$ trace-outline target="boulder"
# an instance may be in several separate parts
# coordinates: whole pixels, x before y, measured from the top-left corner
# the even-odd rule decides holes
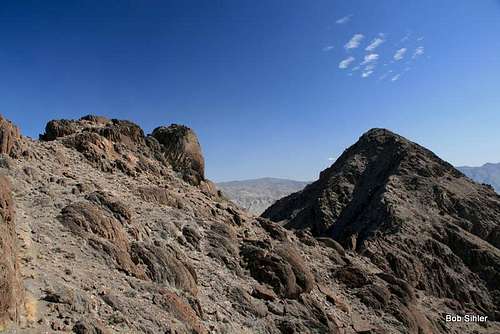
[[[152,136],[162,145],[164,155],[175,171],[179,172],[186,181],[194,185],[198,185],[205,180],[204,171],[204,159],[200,145],[197,137],[193,130],[185,126],[174,124],[167,127],[159,127],[153,130]]]
[[[62,209],[61,214],[58,218],[63,225],[67,227],[70,231],[86,240],[103,258],[108,259],[110,258],[117,268],[140,278],[145,278],[144,272],[133,263],[129,254],[130,246],[127,234],[122,223],[115,218],[111,213],[97,205],[92,203],[82,202],[77,202],[69,205]]]
[[[249,270],[251,275],[259,282],[270,285],[279,296],[286,298],[298,298],[301,294],[310,292],[314,287],[315,281],[313,276],[300,254],[291,243],[286,243],[280,244],[275,247],[263,244],[246,242],[242,247],[240,251],[244,266]]]
[[[167,244],[152,244],[135,242],[131,246],[131,257],[135,264],[142,267],[148,278],[155,282],[163,284],[167,284],[185,291],[194,296],[198,293],[196,270],[194,268],[182,254],[178,250]]]
[[[21,138],[19,130],[16,126],[9,121],[4,118],[0,115],[0,154],[5,154],[9,156],[14,157],[20,154],[20,145],[21,147],[20,140]]]
[[[68,136],[75,133],[79,130],[78,125],[75,121],[62,119],[63,120],[52,120],[47,123],[45,129],[45,133],[40,136],[40,140],[47,141],[52,141],[62,137]]]

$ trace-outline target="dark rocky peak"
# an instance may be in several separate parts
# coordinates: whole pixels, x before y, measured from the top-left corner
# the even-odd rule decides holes
[[[192,129],[182,125],[173,124],[167,127],[162,126],[155,129],[151,136],[155,138],[162,146],[166,158],[172,165],[175,170],[179,171],[183,174],[183,178],[191,184],[198,185],[205,179],[204,174],[205,163],[200,144],[196,135]]]
[[[280,222],[290,229],[309,230],[315,235],[332,237],[346,247],[367,255],[382,269],[406,280],[413,286],[435,296],[460,299],[463,307],[472,310],[490,310],[491,317],[498,317],[499,293],[500,249],[500,197],[490,188],[473,182],[452,166],[421,146],[387,130],[373,129],[361,136],[357,143],[346,150],[332,166],[322,172],[319,179],[300,192],[293,194],[278,201],[264,212],[262,216]]]

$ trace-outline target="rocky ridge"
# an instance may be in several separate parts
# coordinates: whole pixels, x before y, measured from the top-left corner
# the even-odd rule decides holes
[[[95,116],[86,116],[79,120],[51,121],[38,141],[20,136],[9,121],[0,122],[2,154],[0,160],[1,257],[0,312],[1,329],[7,333],[362,333],[462,333],[466,330],[488,333],[498,332],[498,322],[492,322],[482,325],[445,323],[442,314],[463,308],[458,299],[439,296],[415,286],[410,278],[397,273],[383,261],[376,262],[372,253],[361,251],[370,239],[360,232],[359,247],[345,242],[349,235],[333,234],[339,242],[327,235],[328,224],[318,223],[325,233],[299,228],[289,230],[270,220],[253,216],[226,200],[203,175],[204,164],[199,143],[192,130],[179,126],[161,127],[148,136],[134,123]],[[485,281],[488,271],[482,270],[496,259],[486,252],[471,278]],[[482,286],[478,286],[478,299],[486,296],[484,307],[489,307],[492,302]],[[470,228],[478,234],[490,231],[490,223],[484,223],[484,229]],[[439,283],[439,277],[429,280],[429,290]],[[393,249],[394,257],[412,254]],[[486,196],[484,205],[493,205],[495,200]],[[433,243],[425,252],[440,251]],[[490,282],[494,282],[495,267],[491,267]],[[469,307],[480,306],[472,300]]]

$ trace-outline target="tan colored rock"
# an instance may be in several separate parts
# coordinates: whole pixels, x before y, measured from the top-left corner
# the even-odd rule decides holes
[[[20,146],[20,133],[18,128],[9,121],[5,119],[0,115],[0,154],[5,154],[10,156],[14,156],[19,154]]]
[[[156,295],[154,302],[171,314],[183,324],[191,331],[196,334],[204,334],[208,332],[201,322],[198,316],[191,306],[181,297],[174,293],[170,291],[163,289],[161,295]]]
[[[118,268],[136,276],[140,278],[145,278],[144,272],[133,263],[129,254],[130,246],[127,234],[122,224],[108,213],[98,206],[94,204],[83,202],[78,202],[65,207],[61,212],[59,219],[63,225],[69,228],[72,232],[86,240],[97,250],[100,251],[104,258],[111,257]]]
[[[136,242],[132,244],[130,253],[133,261],[138,266],[144,271],[149,279],[160,284],[167,283],[174,287],[178,288],[189,293],[195,297],[198,292],[196,272],[194,268],[184,256],[177,250],[171,246],[166,244],[162,245],[156,245]]]
[[[18,256],[17,240],[14,222],[14,206],[11,194],[11,188],[10,183],[6,177],[2,175],[0,177],[0,329],[7,327],[11,323],[16,323],[19,319],[19,314],[21,306],[23,302],[23,292],[20,278]]]
[[[164,154],[166,158],[177,172],[181,173],[182,177],[188,182],[194,185],[199,185],[205,178],[204,174],[205,164],[203,154],[197,137],[193,130],[185,126],[173,124],[168,127],[162,127],[156,128],[151,135],[162,145]]]

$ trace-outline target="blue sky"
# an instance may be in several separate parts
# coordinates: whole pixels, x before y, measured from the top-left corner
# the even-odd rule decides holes
[[[208,177],[218,181],[269,176],[312,180],[364,132],[373,127],[388,128],[422,144],[453,164],[477,165],[500,161],[500,2],[491,0],[473,1],[466,0],[294,1],[203,0],[197,1],[4,1],[0,5],[0,112],[20,126],[25,135],[37,137],[48,120],[56,118],[75,118],[91,113],[136,121],[147,131],[164,124],[181,123],[193,127],[200,137],[206,160]]]

